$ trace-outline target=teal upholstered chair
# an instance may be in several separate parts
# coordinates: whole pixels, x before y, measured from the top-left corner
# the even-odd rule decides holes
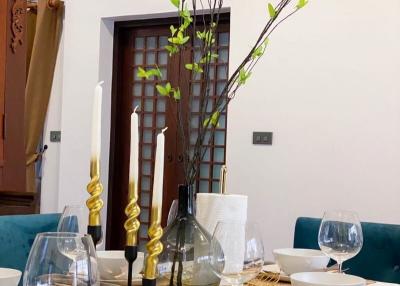
[[[343,269],[349,268],[346,273],[357,275],[368,279],[385,282],[400,283],[400,225],[369,223],[363,222],[362,225],[364,240],[363,248],[357,256],[344,263]],[[294,238],[294,247],[298,248],[319,249],[318,240],[318,233],[321,220],[313,218],[306,218],[302,217],[297,219]]]
[[[0,267],[12,268],[17,269],[23,272],[25,267],[30,250],[37,233],[45,232],[53,232],[57,230],[57,225],[61,214],[41,214],[39,215],[24,215],[0,216]]]

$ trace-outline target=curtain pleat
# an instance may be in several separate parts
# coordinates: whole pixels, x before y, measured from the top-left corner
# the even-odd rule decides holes
[[[25,138],[26,168],[26,176],[27,192],[36,192],[35,173],[35,162],[38,156],[37,152],[37,148],[40,142],[41,135],[43,131],[46,115],[53,79],[62,26],[63,5],[56,9],[50,9],[47,5],[47,0],[39,0],[38,4],[36,26],[36,30],[32,49],[26,86],[25,103]]]

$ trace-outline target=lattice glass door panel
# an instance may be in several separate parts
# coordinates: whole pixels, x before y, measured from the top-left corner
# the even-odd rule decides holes
[[[219,187],[220,171],[225,162],[226,157],[225,150],[226,139],[227,113],[224,112],[220,114],[219,124],[216,129],[214,140],[208,144],[211,135],[208,133],[204,142],[203,147],[207,148],[205,155],[199,166],[199,172],[196,187],[199,192],[219,192]],[[229,33],[228,26],[222,26],[216,37],[218,57],[213,63],[210,72],[211,83],[210,90],[210,97],[209,97],[206,110],[208,114],[207,117],[211,116],[214,107],[218,98],[227,82],[228,78],[229,48]],[[193,98],[191,105],[191,145],[194,146],[200,126],[204,123],[200,121],[199,115],[200,111],[200,101],[201,79],[200,75],[196,75],[191,81],[190,88]],[[201,51],[198,43],[195,42],[193,53],[194,62],[198,62],[201,57]]]
[[[140,219],[141,225],[139,235],[139,247],[143,252],[145,243],[148,239],[147,233],[149,225],[153,182],[156,141],[156,136],[166,124],[166,98],[158,95],[155,86],[157,83],[165,84],[167,77],[168,54],[163,47],[168,43],[167,36],[161,35],[147,35],[134,36],[133,61],[134,76],[132,90],[133,101],[132,99],[133,108],[139,106],[141,140],[140,145],[139,199],[139,203],[141,210]],[[138,66],[148,69],[158,66],[162,74],[162,79],[159,80],[153,77],[147,80],[143,80],[137,77]]]

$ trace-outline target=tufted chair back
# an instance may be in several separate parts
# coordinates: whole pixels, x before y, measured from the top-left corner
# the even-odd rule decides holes
[[[362,225],[364,241],[363,247],[360,253],[355,257],[343,263],[343,269],[350,268],[346,273],[356,275],[368,279],[378,281],[396,283],[400,283],[400,225],[373,223],[363,222]],[[318,235],[321,219],[301,217],[296,220],[294,240],[294,248],[319,249],[318,240]]]

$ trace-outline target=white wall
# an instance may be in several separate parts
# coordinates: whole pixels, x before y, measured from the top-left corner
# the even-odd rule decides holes
[[[400,2],[396,0],[385,0],[385,10],[376,0],[341,0],[321,1],[311,0],[309,6],[284,24],[271,38],[269,50],[255,71],[254,75],[232,104],[229,112],[228,148],[229,188],[230,192],[249,194],[250,218],[262,222],[266,250],[291,245],[295,218],[301,215],[320,216],[325,208],[353,208],[366,220],[400,223],[398,208],[400,183],[398,172],[400,168],[400,84],[398,78],[400,71]],[[93,90],[97,80],[105,80],[104,91],[102,153],[102,176],[105,189],[103,198],[106,202],[110,121],[110,104],[113,22],[117,19],[150,18],[149,14],[170,12],[171,7],[168,0],[135,1],[127,0],[66,0],[63,52],[63,68],[59,75],[63,79],[61,121],[62,139],[58,169],[45,164],[43,181],[58,178],[58,190],[49,190],[43,183],[42,209],[61,209],[65,204],[82,203],[87,199],[86,186],[89,180],[90,135],[91,107]],[[230,66],[232,71],[250,47],[267,16],[266,0],[248,1],[233,0],[226,3],[231,7],[231,47]],[[274,131],[274,145],[265,147],[253,146],[251,142],[252,131]],[[56,102],[51,108],[59,108]]]

